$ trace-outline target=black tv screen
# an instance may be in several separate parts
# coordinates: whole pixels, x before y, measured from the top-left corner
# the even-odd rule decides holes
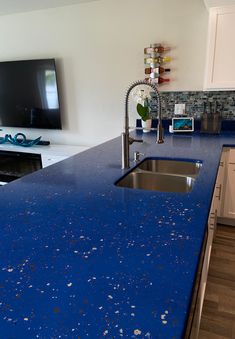
[[[41,128],[46,129],[61,129],[61,124],[59,100],[57,84],[55,60],[53,59],[44,59],[40,60],[32,60],[14,61],[0,62],[0,126],[11,127]]]

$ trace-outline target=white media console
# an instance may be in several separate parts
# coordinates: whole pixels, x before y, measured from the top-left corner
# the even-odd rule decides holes
[[[10,144],[6,143],[4,144],[0,144],[0,186],[5,184],[18,178],[42,168],[49,166],[81,152],[89,148],[85,146],[65,145],[50,145],[46,146],[36,145],[31,147],[27,147],[17,146]]]
[[[57,144],[45,146],[37,145],[31,147],[27,147],[17,146],[10,144],[6,143],[4,144],[0,144],[0,151],[6,151],[19,152],[28,153],[41,154],[42,162],[42,166],[43,168],[58,162],[67,158],[83,151],[89,148],[90,147],[85,146],[67,145],[57,145]]]

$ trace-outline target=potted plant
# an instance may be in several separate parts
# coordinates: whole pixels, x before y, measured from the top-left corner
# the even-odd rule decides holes
[[[152,121],[150,114],[150,109],[149,100],[147,96],[144,92],[144,90],[141,90],[138,96],[137,103],[137,108],[136,106],[137,112],[141,118],[142,122],[143,132],[150,132]]]

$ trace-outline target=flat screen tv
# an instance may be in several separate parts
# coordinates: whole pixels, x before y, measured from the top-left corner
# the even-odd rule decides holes
[[[42,59],[40,60],[30,60],[14,61],[0,62],[0,126],[9,127],[39,128],[46,129],[61,129],[61,122],[59,100],[58,90],[57,85],[56,68],[54,59]]]

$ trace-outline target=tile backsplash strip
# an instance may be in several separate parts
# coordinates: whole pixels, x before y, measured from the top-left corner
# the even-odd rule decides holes
[[[235,91],[183,91],[179,92],[161,92],[162,104],[162,116],[165,118],[171,118],[174,114],[174,104],[186,103],[186,108],[185,110],[187,115],[195,117],[197,119],[199,119],[204,110],[204,103],[207,103],[207,108],[209,102],[218,102],[217,110],[222,112],[223,119],[228,120],[235,120]],[[154,93],[152,93],[152,99],[151,104],[152,110],[151,114],[152,118],[157,118],[157,113],[156,106],[154,98]]]

